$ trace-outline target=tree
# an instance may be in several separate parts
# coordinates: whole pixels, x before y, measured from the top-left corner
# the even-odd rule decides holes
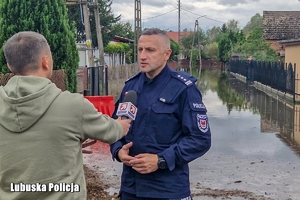
[[[132,26],[129,22],[123,23],[125,22],[118,22],[114,24],[113,24],[111,29],[114,34],[114,35],[134,40],[134,34]],[[132,44],[129,45],[130,48],[127,50],[126,55],[126,63],[133,63],[134,57],[134,53],[133,55],[134,49],[134,45]]]
[[[181,42],[183,49],[182,53],[187,57],[190,57],[190,52],[192,44],[193,44],[196,49],[196,46],[200,44],[202,45],[205,45],[207,41],[205,34],[200,27],[197,31],[189,35],[185,36],[181,38]],[[193,37],[194,39],[194,45],[193,42]]]
[[[3,74],[8,72],[2,46],[3,46],[6,40],[16,33],[22,31],[35,31],[41,33],[48,41],[52,52],[54,63],[54,69],[63,69],[67,73],[66,88],[71,92],[77,92],[77,76],[76,71],[78,68],[79,59],[78,52],[75,41],[75,35],[68,23],[68,18],[64,1],[58,0],[28,0],[24,1],[16,0],[2,0],[2,4],[0,4],[0,30],[6,30],[0,32],[0,70]]]
[[[219,41],[221,33],[221,28],[219,27],[214,26],[213,28],[207,30],[206,32],[207,38],[208,38],[210,43],[217,42]]]
[[[208,57],[212,59],[217,59],[218,57],[218,44],[219,43],[215,42],[213,43],[212,43],[207,46],[207,50],[206,52]]]
[[[172,39],[170,39],[170,44],[172,51],[171,56],[170,54],[170,59],[174,61],[177,61],[178,60],[178,56],[180,48],[179,44]]]
[[[238,25],[238,21],[237,21],[233,19],[231,20],[229,20],[226,25],[228,31],[229,30],[230,30],[234,32],[238,32],[239,30]]]
[[[112,31],[112,26],[116,23],[121,19],[120,15],[116,17],[114,15],[111,9],[111,5],[113,1],[114,0],[98,0],[98,3],[100,19],[101,30],[103,42],[103,46],[106,46],[116,34]],[[86,40],[85,35],[85,30],[83,22],[84,21],[81,14],[81,9],[80,5],[76,5],[74,6],[69,6],[68,10],[68,14],[70,19],[70,24],[74,23],[75,21],[77,32],[77,42],[82,42]],[[95,16],[93,7],[89,7],[89,18],[90,22],[92,39],[92,43],[94,47],[98,47],[97,38],[95,19]],[[88,0],[93,4],[94,0]]]
[[[221,28],[221,33],[227,33],[228,30],[226,24],[223,24]]]
[[[274,49],[270,48],[271,44],[267,42],[263,39],[262,32],[262,28],[255,28],[249,35],[244,43],[241,45],[240,50],[241,53],[247,56],[252,55],[256,60],[261,61],[278,61],[279,57]]]
[[[122,22],[118,22],[114,24],[113,23],[111,30],[115,35],[130,39],[134,39],[134,34],[132,26],[130,23],[131,22],[125,22],[127,23]]]
[[[230,57],[229,56],[229,52],[231,52],[232,43],[231,42],[227,34],[223,34],[219,42],[218,43],[218,60],[225,63],[229,61]]]
[[[263,18],[259,13],[256,13],[256,15],[252,16],[251,19],[243,29],[243,32],[246,34],[244,35],[248,35],[251,32],[256,28],[262,28]]]

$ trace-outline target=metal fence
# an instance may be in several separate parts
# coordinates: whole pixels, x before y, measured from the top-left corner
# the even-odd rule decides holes
[[[285,64],[281,62],[269,62],[259,61],[237,60],[231,60],[230,67],[230,71],[238,74],[242,75],[247,78],[247,81],[251,82],[256,81],[285,93],[288,93],[295,96],[295,83],[296,65],[289,64]]]

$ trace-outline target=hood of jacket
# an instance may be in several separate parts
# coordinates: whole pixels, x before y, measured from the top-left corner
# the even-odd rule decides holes
[[[57,88],[55,84],[50,81],[49,79],[40,77],[32,76],[14,76],[7,82],[6,86],[0,87],[0,124],[11,132],[20,133],[24,132],[39,120],[41,116],[45,113],[51,104],[61,92],[61,90]]]

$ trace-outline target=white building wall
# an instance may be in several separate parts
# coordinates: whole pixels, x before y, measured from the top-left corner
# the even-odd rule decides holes
[[[78,43],[77,46],[79,54],[79,68],[84,68],[85,66],[90,67],[88,63],[88,50],[87,52],[85,43]],[[107,53],[104,53],[104,60],[106,65],[111,66],[116,66],[120,65],[125,64],[125,57],[121,58],[121,54],[116,54],[114,58]],[[92,51],[96,61],[99,57],[99,51],[98,49],[95,49]],[[97,64],[97,62],[94,63]]]

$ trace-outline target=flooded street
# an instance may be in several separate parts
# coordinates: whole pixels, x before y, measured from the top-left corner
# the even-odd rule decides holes
[[[212,135],[212,148],[202,157],[197,159],[190,163],[190,176],[191,188],[194,200],[227,199],[263,199],[277,200],[300,199],[300,161],[299,152],[300,133],[299,129],[300,111],[296,105],[290,105],[273,98],[232,76],[221,75],[220,71],[204,71],[199,86],[203,96],[203,100],[207,108]],[[112,161],[108,146],[98,142],[90,148],[94,150],[93,154],[84,156],[84,163],[104,178],[104,183],[108,185],[107,191],[111,194],[118,192],[122,164]]]

